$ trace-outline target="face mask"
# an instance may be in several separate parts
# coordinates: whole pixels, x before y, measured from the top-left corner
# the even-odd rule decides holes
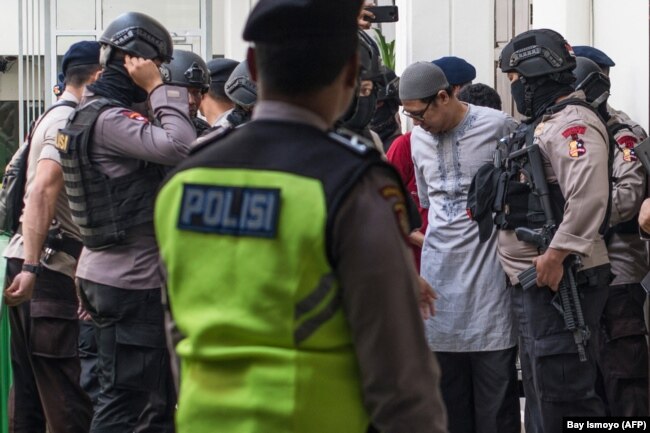
[[[366,128],[371,121],[375,112],[377,96],[375,91],[370,96],[354,98],[357,100],[356,109],[352,114],[352,116],[344,120],[343,126],[353,131],[360,131]]]
[[[383,105],[375,111],[375,113],[370,124],[370,129],[377,133],[382,139],[386,139],[392,135],[397,130],[398,126],[395,116],[397,109],[386,100]]]
[[[523,115],[527,117],[531,116],[531,107],[526,107],[525,94],[525,88],[523,82],[519,79],[518,79],[511,83],[511,91],[512,97],[514,101],[518,112]]]

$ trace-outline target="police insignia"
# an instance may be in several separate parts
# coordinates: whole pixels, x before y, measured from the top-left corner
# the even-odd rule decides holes
[[[69,145],[69,137],[68,135],[58,131],[55,146],[59,151],[63,153],[67,153]]]
[[[140,121],[146,123],[148,123],[148,119],[140,114],[140,113],[129,110],[124,110],[120,113],[130,119]]]
[[[623,160],[627,162],[632,162],[637,161],[638,158],[634,149],[638,141],[635,136],[629,135],[624,135],[616,138],[618,139],[616,140],[623,155]]]
[[[628,162],[632,162],[637,161],[637,157],[635,152],[634,149],[625,148],[627,149],[623,149],[623,157],[624,161]]]
[[[385,186],[380,191],[381,195],[387,200],[393,201],[393,211],[397,219],[398,225],[403,234],[407,239],[410,233],[410,228],[404,196],[399,188],[395,186]]]
[[[565,130],[562,134],[565,138],[570,138],[571,140],[569,144],[569,155],[574,158],[580,157],[586,153],[586,149],[583,140],[579,136],[584,134],[586,131],[586,126],[575,126],[569,128]]]
[[[178,224],[179,230],[219,234],[240,237],[251,237],[272,238],[276,237],[280,205],[280,189],[235,187],[229,186],[189,184],[184,184]]]

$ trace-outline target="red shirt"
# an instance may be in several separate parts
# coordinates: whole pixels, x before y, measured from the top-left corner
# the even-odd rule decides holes
[[[397,169],[409,193],[417,205],[423,223],[419,230],[424,235],[428,224],[428,209],[420,207],[414,171],[414,166],[411,154],[411,145],[410,140],[411,134],[410,132],[395,139],[387,152],[387,158],[392,165]],[[416,267],[419,272],[420,264],[421,248],[414,245],[412,247],[416,263]]]

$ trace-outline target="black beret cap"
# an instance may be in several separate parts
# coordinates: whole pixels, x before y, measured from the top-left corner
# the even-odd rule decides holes
[[[62,61],[62,72],[65,77],[68,68],[74,66],[99,64],[100,43],[93,41],[82,41],[71,45],[67,52],[65,54]]]
[[[573,51],[575,55],[581,57],[585,57],[591,60],[597,64],[601,67],[611,67],[615,66],[614,61],[602,51],[596,48],[589,46],[573,46]]]
[[[240,62],[230,59],[222,58],[218,58],[216,59],[210,60],[207,64],[211,79],[211,82],[218,82],[225,83],[228,79],[235,68]]]
[[[476,71],[475,67],[462,58],[451,56],[447,56],[431,61],[436,65],[442,69],[448,81],[452,85],[458,85],[468,83],[476,78]]]
[[[280,43],[298,39],[315,40],[350,39],[357,44],[358,18],[362,4],[362,0],[260,0],[250,14],[243,32],[243,40],[255,42]]]

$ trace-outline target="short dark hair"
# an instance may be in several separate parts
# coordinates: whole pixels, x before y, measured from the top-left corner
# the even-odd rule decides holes
[[[75,87],[80,87],[86,84],[93,74],[94,74],[101,69],[100,64],[89,64],[85,65],[81,65],[73,66],[68,67],[66,72],[65,79],[65,84]]]
[[[491,87],[481,83],[474,84],[468,85],[461,89],[458,95],[459,100],[465,102],[475,105],[489,107],[498,110],[502,110],[502,102],[498,93]]]
[[[340,73],[344,66],[354,54],[358,48],[356,36],[353,42],[346,44],[335,41],[299,39],[284,43],[256,43],[256,65],[260,79],[270,91],[294,96],[311,92],[319,89],[332,83]]]
[[[233,103],[228,97],[223,90],[223,86],[221,86],[221,91],[217,91],[215,92],[213,87],[211,86],[206,95],[216,101],[229,103]]]

